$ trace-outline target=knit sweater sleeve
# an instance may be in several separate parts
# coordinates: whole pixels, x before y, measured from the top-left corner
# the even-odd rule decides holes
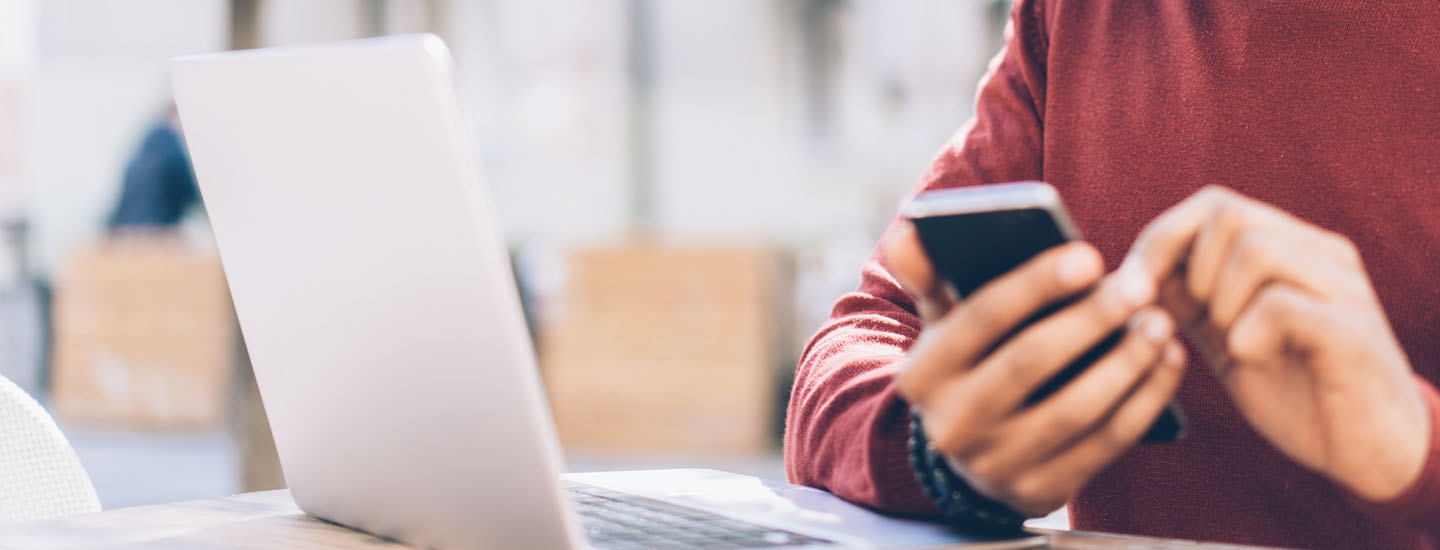
[[[831,319],[810,339],[799,362],[787,417],[784,457],[790,481],[825,489],[847,500],[892,513],[926,515],[937,512],[924,496],[908,465],[906,447],[909,420],[905,405],[895,392],[892,377],[902,366],[905,354],[923,328],[912,301],[879,261],[883,254],[883,243],[863,268],[860,289],[842,297],[833,308]],[[984,183],[1042,179],[1045,31],[1042,1],[1022,0],[1015,3],[1006,32],[1006,46],[993,61],[977,92],[976,116],[940,152],[922,178],[918,190]],[[903,222],[893,221],[887,235]]]
[[[1379,517],[1410,525],[1423,530],[1431,537],[1432,543],[1440,543],[1440,393],[1429,381],[1417,376],[1417,380],[1426,401],[1431,420],[1429,433],[1419,435],[1428,438],[1428,456],[1419,476],[1412,486],[1395,498],[1383,503],[1372,503],[1361,501],[1361,507],[1369,508],[1369,512]]]

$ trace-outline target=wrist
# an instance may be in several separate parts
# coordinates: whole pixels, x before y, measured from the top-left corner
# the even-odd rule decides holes
[[[1431,420],[1429,433],[1418,438],[1429,441],[1429,447],[1418,478],[1414,480],[1398,495],[1386,500],[1370,500],[1351,490],[1351,497],[1360,508],[1373,516],[1402,525],[1427,526],[1440,525],[1440,423],[1434,420],[1440,418],[1440,394],[1431,383],[1421,379],[1418,384]]]
[[[1431,460],[1433,423],[1431,408],[1422,394],[1417,390],[1415,403],[1398,413],[1384,432],[1391,434],[1387,441],[1373,446],[1375,454],[1373,461],[1359,466],[1345,482],[1351,492],[1370,502],[1379,503],[1394,500],[1409,491],[1421,478],[1427,463]]]
[[[969,486],[949,465],[949,459],[933,447],[925,436],[920,415],[917,409],[912,408],[910,437],[908,441],[910,464],[925,494],[939,509],[947,521],[968,530],[982,532],[1009,533],[1021,530],[1026,517],[1002,502],[985,497]]]

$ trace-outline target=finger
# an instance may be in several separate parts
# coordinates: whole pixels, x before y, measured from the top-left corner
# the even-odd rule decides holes
[[[1210,304],[1226,265],[1235,253],[1235,248],[1241,239],[1256,234],[1268,236],[1284,243],[1287,250],[1303,250],[1307,255],[1349,264],[1352,248],[1345,239],[1273,207],[1236,194],[1214,202],[1210,217],[1196,239],[1186,265],[1187,286],[1192,296],[1201,303]]]
[[[1235,239],[1219,271],[1208,307],[1210,324],[1220,330],[1227,330],[1260,289],[1268,283],[1281,282],[1325,300],[1331,299],[1355,286],[1353,269],[1346,269],[1311,249],[1296,245],[1295,239],[1284,239],[1258,232],[1246,232]]]
[[[1090,244],[1077,242],[1059,246],[1043,252],[1012,271],[983,286],[929,328],[910,351],[910,370],[917,371],[914,376],[907,374],[908,382],[917,385],[934,384],[941,378],[966,371],[1016,326],[1044,307],[1090,286],[1103,268],[1099,254]]]
[[[1005,479],[1018,473],[1019,469],[1043,462],[1094,430],[1136,387],[1161,362],[1164,349],[1174,341],[1174,324],[1167,314],[1157,308],[1148,308],[1133,316],[1130,329],[1117,347],[1052,396],[1018,415],[997,432],[1011,435],[973,465],[977,472]]]
[[[1157,305],[1169,312],[1178,326],[1191,331],[1197,323],[1203,320],[1202,307],[1189,293],[1183,273],[1172,273],[1159,284],[1157,295]]]
[[[1068,449],[1014,481],[1009,488],[1011,501],[1038,502],[1037,508],[1063,504],[1065,498],[1073,494],[1096,473],[1133,445],[1153,424],[1155,420],[1171,399],[1182,378],[1186,355],[1177,341],[1166,345],[1160,366],[1150,372],[1130,396],[1116,407],[1102,426]]]
[[[1235,193],[1219,193],[1210,203],[1204,220],[1186,262],[1187,285],[1191,294],[1202,303],[1207,302],[1231,245],[1241,233],[1255,231],[1293,233],[1293,228],[1307,226],[1304,222],[1268,205]]]
[[[1230,361],[1224,350],[1224,334],[1209,323],[1205,308],[1193,298],[1187,288],[1186,278],[1184,272],[1171,272],[1160,285],[1156,303],[1171,314],[1173,319],[1180,328],[1199,348],[1204,355],[1207,363],[1218,368],[1223,365],[1228,365]]]
[[[976,384],[990,389],[978,398],[984,401],[987,407],[1008,411],[1018,408],[1035,390],[1120,328],[1133,313],[1153,301],[1152,288],[1141,274],[1132,272],[1110,275],[1092,292],[1070,305],[1034,323],[1007,340],[975,368]]]
[[[1194,241],[1210,216],[1217,204],[1239,196],[1232,191],[1219,186],[1209,186],[1164,212],[1142,230],[1123,264],[1122,269],[1137,269],[1147,274],[1157,283],[1176,270],[1188,255]]]
[[[954,305],[943,281],[935,275],[934,269],[917,236],[913,224],[906,222],[901,222],[886,240],[884,246],[884,264],[904,290],[916,300],[917,311],[926,323],[932,322],[946,314]]]
[[[1315,296],[1284,283],[1270,283],[1258,291],[1250,307],[1240,314],[1227,336],[1226,344],[1229,353],[1238,363],[1259,363],[1291,351],[1306,351],[1328,334],[1319,328],[1330,315]]]

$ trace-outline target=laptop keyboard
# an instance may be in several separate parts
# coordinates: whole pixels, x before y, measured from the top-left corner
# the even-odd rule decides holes
[[[567,481],[564,485],[582,520],[588,542],[594,547],[612,550],[688,548],[760,548],[781,546],[826,545],[833,542],[751,523],[703,511],[623,492]]]

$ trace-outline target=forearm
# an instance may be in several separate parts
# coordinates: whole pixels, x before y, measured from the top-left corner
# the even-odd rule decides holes
[[[824,488],[848,500],[895,513],[934,515],[939,511],[924,495],[908,462],[909,411],[897,394],[893,378],[922,327],[913,301],[880,263],[883,247],[866,264],[860,289],[842,298],[836,305],[830,321],[808,344],[798,367],[787,420],[785,450],[788,475],[793,482]],[[920,181],[916,191],[973,184],[1041,179],[1042,175],[1043,133],[1040,115],[1045,87],[1042,16],[1038,2],[1022,0],[1015,3],[1005,49],[996,57],[978,92],[975,118],[940,151]]]
[[[938,511],[922,492],[909,466],[906,446],[909,424],[908,408],[896,395],[892,378],[918,330],[919,319],[896,302],[864,290],[847,295],[837,303],[835,317],[809,342],[798,368],[787,419],[785,454],[788,476],[792,482],[826,489],[847,500],[892,513],[932,515]],[[873,262],[866,270],[879,269]]]

